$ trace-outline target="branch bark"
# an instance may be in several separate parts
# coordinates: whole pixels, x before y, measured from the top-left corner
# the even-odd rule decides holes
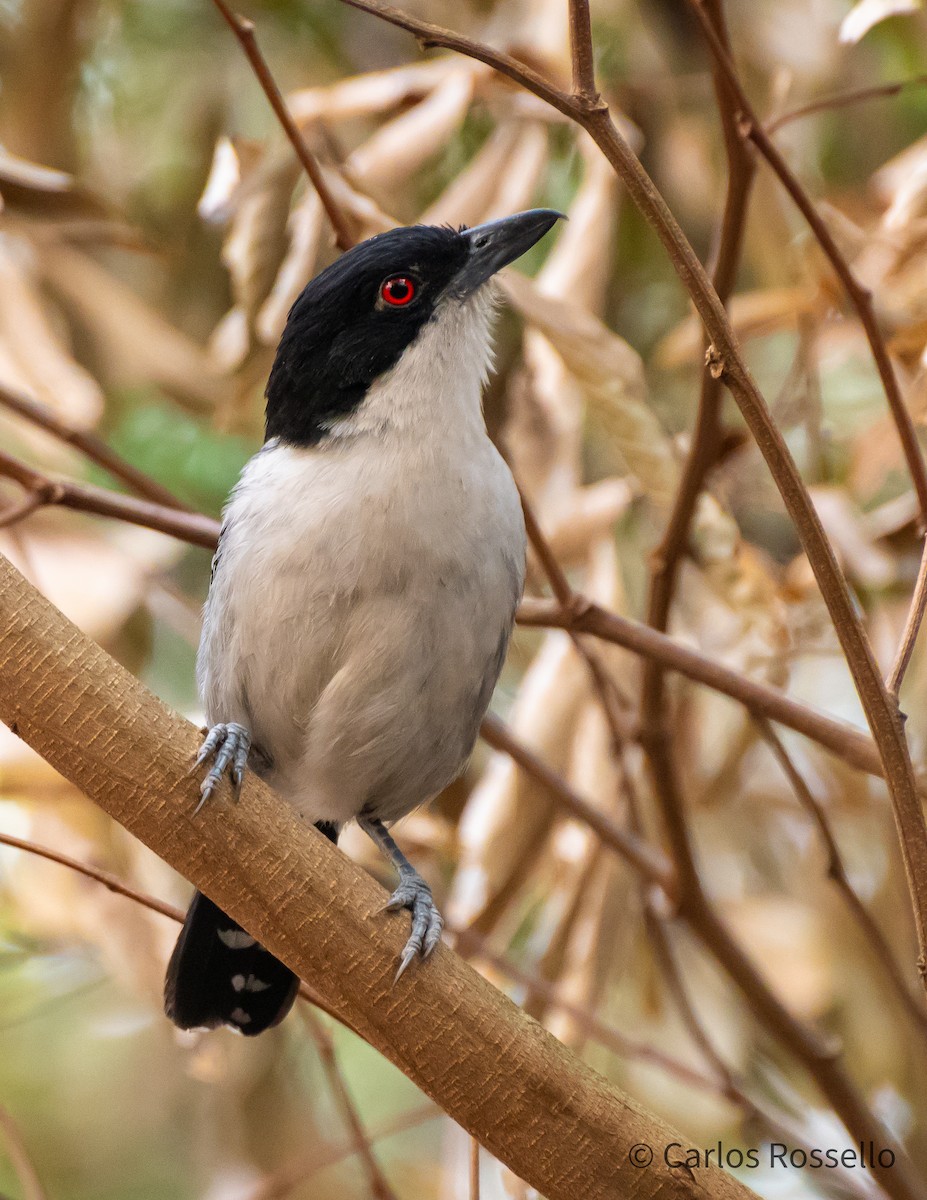
[[[703,322],[710,343],[709,366],[730,390],[768,466],[803,545],[848,664],[881,757],[892,801],[918,939],[918,966],[927,987],[927,830],[897,702],[887,691],[849,588],[792,456],[744,360],[727,314],[699,259],[665,201],[605,108],[586,109],[576,99],[509,55],[373,0],[342,0],[414,34],[423,46],[443,47],[481,61],[538,96],[586,130],[622,180],[633,202],[658,236]]]
[[[0,718],[88,796],[222,906],[351,1020],[357,1030],[513,1171],[553,1200],[609,1200],[624,1193],[643,1198],[747,1200],[751,1193],[724,1171],[703,1171],[696,1177],[668,1168],[657,1148],[652,1165],[643,1171],[630,1164],[628,1151],[639,1142],[658,1148],[675,1139],[672,1131],[608,1084],[443,946],[431,961],[393,986],[395,961],[407,932],[405,919],[382,914],[385,891],[251,777],[241,803],[214,802],[193,819],[196,787],[188,772],[198,741],[194,728],[162,704],[51,605],[0,556]]]

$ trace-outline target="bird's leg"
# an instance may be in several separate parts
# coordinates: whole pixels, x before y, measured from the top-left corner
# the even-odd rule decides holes
[[[396,976],[396,981],[416,957],[427,958],[439,943],[444,923],[428,885],[403,854],[382,822],[373,818],[359,817],[358,823],[387,856],[399,872],[400,882],[383,911],[395,911],[407,907],[412,913],[412,929],[401,956]]]
[[[214,790],[228,769],[234,797],[238,799],[241,790],[251,745],[251,733],[240,724],[231,722],[217,724],[210,728],[201,746],[191,772],[211,758],[214,763],[200,785],[200,799],[194,811],[194,816],[210,798]]]

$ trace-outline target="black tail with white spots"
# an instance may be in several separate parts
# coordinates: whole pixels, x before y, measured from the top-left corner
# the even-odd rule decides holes
[[[292,1007],[299,985],[298,977],[203,894],[196,891],[168,966],[165,985],[165,1012],[174,1024],[183,1029],[214,1028],[225,1024],[248,1036],[254,1036],[279,1023]],[[318,828],[334,841],[338,840],[335,826],[321,823]]]

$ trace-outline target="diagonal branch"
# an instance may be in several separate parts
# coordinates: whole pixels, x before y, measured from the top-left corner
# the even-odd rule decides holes
[[[342,0],[413,33],[424,46],[440,46],[482,61],[555,107],[588,132],[623,181],[634,203],[659,237],[702,320],[711,344],[709,359],[711,369],[729,388],[767,463],[803,545],[845,655],[883,761],[892,800],[918,937],[920,967],[927,973],[927,831],[897,704],[887,691],[850,591],[797,467],[745,363],[726,312],[693,249],[659,191],[604,109],[585,110],[571,97],[514,58],[434,24],[414,18],[376,0]]]
[[[875,920],[854,889],[833,831],[821,804],[815,797],[790,756],[782,740],[766,720],[760,719],[755,723],[788,781],[798,801],[810,816],[816,827],[827,856],[827,873],[843,897],[847,907],[860,929],[869,947],[882,965],[885,977],[922,1037],[927,1035],[927,1012],[920,997],[913,996],[893,954]]]
[[[241,45],[277,117],[318,195],[334,231],[337,247],[343,251],[352,248],[356,239],[345,214],[334,198],[317,163],[294,120],[261,52],[254,33],[254,23],[234,12],[224,0],[212,0]]]
[[[633,1168],[627,1155],[634,1144],[665,1145],[675,1138],[670,1129],[613,1088],[443,946],[426,965],[394,985],[395,960],[407,933],[405,920],[382,914],[384,890],[276,799],[259,780],[249,779],[239,805],[220,798],[194,818],[195,784],[188,773],[198,734],[69,622],[0,557],[0,717],[70,781],[218,903],[351,1019],[357,1030],[513,1171],[553,1200],[609,1200],[617,1194],[696,1200],[708,1190],[716,1200],[747,1200],[748,1190],[722,1170],[701,1171],[697,1181],[674,1172],[658,1156],[645,1173]]]
[[[699,20],[715,61],[739,107],[741,136],[750,141],[767,162],[805,219],[842,284],[861,322],[882,383],[918,500],[922,525],[927,527],[927,471],[911,415],[904,401],[875,313],[870,292],[859,283],[826,224],[764,127],[750,103],[728,50],[706,12],[706,0],[688,0]]]
[[[39,506],[56,505],[78,511],[121,520],[165,533],[206,549],[214,549],[218,538],[219,523],[204,515],[126,496],[110,490],[71,481],[52,479],[5,452],[0,451],[0,476],[12,479],[22,487],[30,501],[15,515],[21,520]]]
[[[826,96],[787,111],[766,124],[766,131],[771,137],[788,124],[806,117],[874,100],[893,97],[911,87],[924,87],[927,83],[927,75],[922,74],[908,79],[886,84],[855,89]]]
[[[187,512],[193,511],[152,477],[134,467],[93,433],[75,428],[62,420],[49,408],[0,384],[0,405],[36,426],[44,429],[75,448],[115,478],[125,483],[137,494],[157,504]]]

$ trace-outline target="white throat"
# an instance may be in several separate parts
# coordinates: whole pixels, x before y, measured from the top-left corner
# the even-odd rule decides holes
[[[462,434],[486,432],[482,416],[482,393],[492,365],[492,344],[491,329],[495,306],[492,286],[485,286],[465,301],[444,300],[433,318],[406,349],[397,364],[373,383],[358,410],[332,423],[327,434],[333,438],[350,438],[367,433],[384,435],[394,431],[417,440],[433,432],[455,438]]]

